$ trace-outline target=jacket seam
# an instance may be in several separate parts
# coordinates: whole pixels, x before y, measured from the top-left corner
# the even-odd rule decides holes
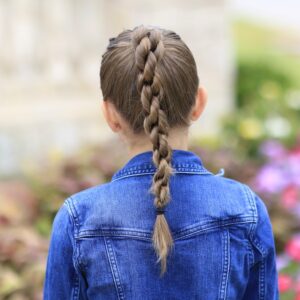
[[[248,253],[249,259],[251,263],[249,266],[249,271],[252,266],[253,266],[255,262],[255,258],[253,246],[253,236],[255,231],[257,227],[258,218],[257,214],[257,210],[255,202],[255,200],[252,195],[252,193],[250,189],[247,185],[243,184],[243,191],[246,198],[247,199],[250,206],[250,209],[253,215],[255,220],[249,227],[250,227],[247,233],[247,235],[249,242],[249,248],[248,246],[249,251]]]
[[[258,213],[255,201],[255,195],[248,187],[248,194],[255,206],[254,211],[255,216],[256,220],[255,224],[253,224],[253,228],[252,229],[249,233],[249,239],[254,246],[258,249],[263,258],[265,258],[268,252],[264,247],[260,241],[254,236],[256,229],[257,231],[258,221]]]
[[[254,235],[258,225],[258,212],[257,207],[255,201],[255,195],[251,190],[247,192],[249,193],[248,194],[251,198],[252,202],[254,202],[255,206],[255,215],[257,219],[257,220],[253,229],[250,233],[249,236],[249,240],[251,243],[251,248],[253,257],[252,258],[252,266],[257,263],[259,264],[258,267],[258,281],[259,289],[258,294],[259,292],[259,300],[265,300],[265,278],[266,274],[265,267],[265,258],[268,253],[261,243]],[[253,252],[255,247],[258,251],[261,257],[262,258],[256,261],[255,262],[255,257]]]
[[[151,240],[152,236],[152,232],[148,231],[126,230],[122,228],[109,228],[105,229],[101,229],[93,230],[86,230],[79,233],[75,238],[80,239],[91,237],[104,236],[126,237],[130,237],[139,239],[144,240]],[[222,223],[220,221],[216,221],[209,224],[209,226],[203,227],[206,225],[199,225],[196,227],[189,229],[184,234],[184,231],[178,231],[175,233],[173,233],[173,239],[176,240],[184,239],[190,237],[219,228],[225,228],[231,225],[237,225],[241,224],[250,223],[254,221],[251,219],[245,219],[244,221],[242,220],[235,221],[229,220]]]
[[[76,237],[79,231],[79,225],[78,216],[75,208],[73,203],[72,202],[73,198],[71,197],[69,197],[66,201],[67,206],[69,209],[68,208],[69,213],[71,216],[73,224],[75,231],[74,229],[75,251],[74,260],[78,270],[78,272],[82,272],[84,269],[84,265],[81,260],[81,255],[79,243],[77,238]]]
[[[251,251],[252,251],[251,255],[253,255],[252,260],[252,266],[257,263],[259,264],[258,267],[258,276],[259,292],[258,290],[259,296],[259,300],[265,300],[265,277],[266,273],[265,268],[265,261],[264,259],[268,253],[261,243],[254,235],[258,225],[258,213],[257,206],[255,202],[255,194],[251,191],[249,187],[247,189],[247,194],[249,198],[254,205],[254,214],[257,220],[256,221],[249,233],[248,237],[251,244]],[[255,261],[254,251],[254,247],[257,249],[262,258],[261,260],[257,261]]]
[[[265,261],[263,260],[260,265],[259,268],[259,300],[265,300]]]
[[[145,163],[141,165],[138,164],[134,166],[129,167],[118,170],[114,175],[115,176],[120,176],[135,172],[154,171],[156,170],[156,168],[153,164]],[[172,168],[175,169],[180,170],[203,170],[207,171],[203,165],[192,163],[177,163],[179,162],[172,164]]]
[[[77,246],[77,240],[75,237],[74,232],[75,226],[73,214],[72,215],[69,203],[70,198],[68,198],[64,203],[65,207],[66,206],[68,214],[72,224],[73,228],[72,241],[72,245],[74,245],[72,260],[74,267],[76,271],[76,277],[74,285],[74,293],[72,298],[75,300],[78,300],[79,298],[80,280],[79,275],[80,271],[80,267],[78,263],[76,258]]]
[[[243,184],[243,191],[244,195],[248,201],[250,206],[250,209],[255,220],[255,223],[251,224],[248,232],[248,236],[251,238],[256,228],[258,219],[257,212],[257,210],[254,198],[253,199],[252,194],[249,187],[247,185]]]
[[[117,293],[118,299],[120,300],[124,299],[124,294],[120,280],[120,277],[118,268],[114,252],[110,241],[109,238],[104,237],[104,240],[107,254],[111,270]]]
[[[72,196],[71,196],[65,201],[68,203],[69,211],[73,219],[75,226],[75,233],[77,234],[79,231],[79,222],[78,215],[76,209],[74,205]]]
[[[230,238],[229,231],[225,229],[222,233],[223,256],[223,268],[221,280],[221,285],[219,297],[219,300],[225,300],[227,296],[227,291],[228,281],[230,266]]]
[[[132,174],[123,175],[115,177],[112,178],[111,182],[114,182],[118,180],[127,178],[132,177],[138,176],[153,175],[155,174],[155,170],[152,170],[154,171],[136,173]],[[204,175],[214,175],[214,174],[208,171],[194,171],[191,169],[186,170],[188,171],[176,171],[171,174],[187,174]]]
[[[247,248],[250,259],[249,269],[250,268],[254,265],[254,254],[252,250],[252,246],[250,240],[247,240]]]

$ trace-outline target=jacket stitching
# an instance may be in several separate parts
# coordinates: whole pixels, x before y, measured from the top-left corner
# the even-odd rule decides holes
[[[258,249],[261,254],[263,258],[267,255],[267,251],[266,250],[263,246],[259,240],[254,237],[254,234],[258,224],[258,214],[254,197],[255,197],[253,192],[248,187],[247,190],[247,194],[248,194],[250,199],[254,206],[253,210],[256,221],[251,227],[251,229],[249,233],[249,239],[254,246]]]
[[[125,230],[121,228],[111,228],[103,229],[99,230],[86,230],[81,232],[76,238],[79,239],[91,237],[102,236],[111,236],[130,237],[145,240],[151,240],[152,236],[151,232],[131,230]],[[235,220],[237,221],[228,220],[222,223],[220,221],[216,221],[210,224],[198,225],[197,227],[190,229],[185,232],[183,231],[179,231],[173,234],[173,239],[176,240],[185,239],[185,238],[200,234],[202,232],[206,232],[214,229],[221,228],[225,228],[226,226],[233,225],[249,223],[254,221],[251,219],[245,219],[243,220]],[[205,225],[209,225],[205,227]]]
[[[74,295],[73,299],[76,300],[80,299],[79,298],[79,277],[77,273],[76,276],[75,284],[74,284],[75,286],[74,291]]]
[[[254,238],[253,237],[252,242],[258,249],[261,253],[262,254],[262,258],[265,258],[268,252],[266,250],[262,245],[258,239]]]
[[[259,300],[265,300],[265,261],[262,261],[259,267]]]
[[[219,300],[224,300],[226,299],[228,280],[230,264],[230,250],[229,252],[230,244],[230,238],[228,230],[222,232],[222,236],[223,254],[223,270],[221,280],[221,286],[220,291]]]
[[[132,175],[149,173],[151,174],[156,172],[156,168],[151,164],[144,163],[143,165],[138,165],[124,168],[119,170],[113,175],[112,180],[113,181],[114,181],[121,178],[127,177],[127,175]],[[198,172],[212,174],[212,173],[207,170],[204,166],[198,164],[186,163],[175,163],[171,165],[175,173],[176,171],[183,172]]]
[[[111,243],[109,239],[104,237],[104,240],[108,256],[108,258],[115,285],[117,291],[118,299],[124,299],[124,295],[120,281],[119,275],[119,271],[117,265],[113,249]]]
[[[250,262],[249,267],[251,268],[254,264],[254,257],[250,242],[251,241],[247,241],[247,248],[250,258]]]
[[[188,237],[194,236],[200,234],[202,232],[206,232],[215,229],[221,228],[225,228],[231,225],[235,225],[249,223],[252,221],[242,221],[240,222],[227,222],[223,224],[216,224],[215,226],[211,226],[206,228],[201,228],[190,233],[185,234],[175,238],[175,240],[184,239]]]
[[[205,222],[200,222],[196,225],[188,226],[185,228],[181,229],[178,231],[174,232],[175,235],[180,235],[185,233],[185,232],[189,233],[193,231],[197,230],[202,227],[204,228],[212,226],[216,224],[222,225],[226,225],[228,223],[233,224],[244,223],[255,222],[255,220],[250,216],[246,216],[242,217],[236,218],[231,218],[220,220],[209,220]],[[129,228],[119,227],[106,227],[101,226],[101,229],[84,230],[80,231],[78,235],[76,236],[78,237],[87,232],[108,231],[122,231],[129,234],[132,233],[147,236],[153,232],[149,231],[143,230]]]
[[[75,226],[75,234],[78,234],[80,226],[79,225],[79,221],[77,212],[74,204],[73,203],[73,198],[71,197],[70,196],[67,200],[68,205],[70,213],[73,219]]]
[[[155,174],[155,170],[154,169],[152,170],[143,170],[146,172],[138,172],[140,171],[126,173],[125,175],[118,176],[114,176],[111,181],[112,182],[122,179],[130,177],[137,176],[151,175]],[[195,169],[189,169],[177,168],[178,171],[174,171],[173,174],[189,174],[208,175],[213,175],[211,172],[203,170],[202,171]]]
[[[121,169],[115,173],[115,176],[123,175],[132,172],[140,172],[147,171],[151,170],[154,171],[157,169],[152,165],[154,164],[144,164],[142,165],[132,166],[127,168]],[[201,170],[205,170],[207,171],[203,166],[198,164],[180,163],[176,163],[171,165],[173,166],[171,167],[178,169],[188,169]]]
[[[84,264],[81,259],[81,257],[80,246],[77,238],[76,238],[79,232],[80,232],[79,227],[79,223],[76,210],[74,205],[72,201],[73,199],[72,197],[68,197],[70,198],[66,201],[68,205],[70,214],[72,218],[73,222],[75,226],[73,227],[77,230],[75,231],[74,229],[75,241],[75,255],[74,259],[79,271],[83,271],[85,268]]]
[[[188,229],[182,229],[172,234],[175,236],[182,237],[190,234],[195,232],[202,231],[220,226],[236,224],[241,224],[254,222],[255,220],[249,216],[246,216],[242,218],[233,218],[221,220],[212,221],[187,228]],[[102,228],[100,229],[84,230],[80,231],[76,238],[84,237],[87,234],[94,234],[100,231],[102,232],[115,233],[121,232],[127,235],[150,237],[153,232],[126,228],[116,227]]]
[[[74,300],[78,300],[79,299],[80,279],[79,280],[80,267],[78,263],[76,258],[77,248],[77,238],[76,240],[73,234],[72,239],[73,239],[72,243],[74,246],[72,259],[74,266],[76,270],[76,276],[74,286],[74,291],[73,298]],[[66,207],[69,215],[72,222],[73,228],[74,233],[75,231],[75,226],[74,217],[72,213],[69,201],[70,200],[72,199],[68,198],[64,203],[64,204]],[[73,243],[74,241],[74,245]]]
[[[175,232],[176,235],[182,235],[186,232],[187,233],[191,233],[196,230],[198,230],[199,227],[207,228],[211,227],[209,226],[216,227],[213,225],[225,225],[230,223],[231,224],[241,223],[248,222],[252,222],[253,220],[254,219],[250,216],[243,216],[245,217],[241,217],[237,218],[238,217],[232,218],[223,219],[213,220],[209,220],[195,225],[195,224],[192,225]]]
[[[258,249],[263,259],[266,256],[267,252],[264,248],[259,240],[254,237],[254,234],[258,224],[258,213],[255,201],[255,194],[251,191],[249,187],[245,186],[247,191],[248,199],[250,199],[254,206],[253,210],[254,212],[254,217],[256,218],[256,222],[251,227],[251,229],[249,233],[249,239],[252,244],[252,250],[253,260],[253,264],[255,264],[254,258],[253,247],[253,246],[257,249]],[[259,268],[259,274],[258,278],[259,282],[259,300],[265,300],[265,262],[262,258],[262,260],[258,262],[260,263]]]
[[[255,218],[256,222],[250,225],[250,228],[248,234],[250,236],[252,236],[253,232],[255,229],[257,221],[257,211],[254,198],[253,199],[252,195],[248,186],[243,184],[243,191],[244,195],[248,201],[250,205],[250,208],[254,218]]]
[[[255,222],[251,224],[250,223],[250,228],[247,234],[250,244],[249,246],[248,244],[249,253],[248,251],[249,258],[251,263],[249,267],[250,268],[254,265],[255,261],[255,257],[253,248],[253,244],[256,245],[256,244],[253,239],[253,237],[257,224],[258,219],[257,210],[254,197],[253,198],[253,194],[248,186],[243,184],[244,189],[243,190],[244,194],[250,205],[251,209],[252,212],[255,219]]]

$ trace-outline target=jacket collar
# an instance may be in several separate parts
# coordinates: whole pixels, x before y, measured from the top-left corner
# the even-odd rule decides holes
[[[138,154],[129,159],[122,168],[117,171],[113,174],[112,181],[126,177],[142,175],[151,174],[155,174],[156,168],[152,159],[153,151],[146,151]],[[198,155],[191,151],[178,149],[172,149],[172,153],[171,164],[174,170],[174,173],[199,174],[213,174],[204,167],[201,159]]]

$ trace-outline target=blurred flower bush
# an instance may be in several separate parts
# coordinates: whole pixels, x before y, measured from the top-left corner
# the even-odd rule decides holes
[[[250,36],[240,24],[237,28],[240,33],[239,40],[246,54],[239,56],[237,68],[236,103],[237,110],[223,120],[223,131],[218,138],[212,142],[200,140],[192,143],[190,149],[199,155],[208,169],[216,173],[223,167],[226,176],[250,185],[266,203],[272,223],[278,256],[277,265],[280,274],[279,279],[280,299],[300,299],[300,139],[299,135],[300,105],[300,90],[290,71],[294,67],[295,72],[299,72],[300,64],[287,61],[278,65],[278,55],[269,55],[272,47],[266,47],[263,43],[271,34],[265,35],[250,27]],[[44,164],[36,168],[28,168],[22,178],[3,181],[0,186],[0,299],[13,300],[35,300],[42,299],[42,290],[48,245],[53,219],[59,207],[68,196],[83,189],[109,181],[114,172],[126,161],[125,153],[121,156],[120,145],[114,140],[104,145],[83,148],[77,155],[65,157],[54,151],[49,154],[49,159],[45,159]],[[258,49],[267,49],[268,55],[257,54]]]
[[[259,169],[253,180],[254,188],[272,205],[279,205],[279,210],[280,214],[276,218],[273,223],[274,231],[278,243],[281,242],[284,248],[280,255],[278,255],[278,269],[280,272],[279,283],[279,287],[282,294],[288,296],[292,299],[300,299],[300,143],[294,147],[290,149],[285,148],[282,144],[277,141],[266,141],[260,146],[260,151],[264,156],[266,161]],[[289,213],[293,220],[291,230],[287,232],[281,216],[284,211]]]
[[[299,132],[300,106],[300,92],[290,75],[267,59],[261,60],[257,60],[253,62],[250,60],[245,61],[241,60],[238,64],[237,73],[236,105],[238,109],[224,118],[224,138],[223,142],[225,146],[230,147],[244,157],[257,156],[260,144],[267,139],[278,139],[286,145],[292,145],[297,137]]]

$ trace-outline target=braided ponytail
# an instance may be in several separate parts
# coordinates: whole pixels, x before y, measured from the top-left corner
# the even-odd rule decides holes
[[[165,50],[162,39],[161,31],[147,28],[142,26],[134,31],[133,41],[135,49],[135,60],[138,71],[137,82],[137,89],[140,96],[143,108],[146,115],[143,123],[145,131],[149,136],[153,145],[153,161],[157,169],[153,177],[152,184],[150,190],[155,196],[154,204],[157,212],[152,239],[153,245],[158,258],[157,262],[161,261],[161,277],[166,270],[166,263],[168,252],[173,246],[173,239],[168,224],[164,215],[164,209],[170,200],[169,180],[173,170],[171,164],[172,150],[167,141],[169,128],[167,116],[161,107],[161,100],[163,96],[163,89],[159,75],[156,71],[156,67],[163,55]]]
[[[161,276],[166,270],[166,263],[169,250],[174,246],[170,229],[163,213],[166,206],[170,200],[169,180],[174,171],[171,165],[172,150],[168,144],[168,133],[170,128],[179,127],[187,127],[190,123],[190,111],[195,103],[199,82],[195,60],[190,50],[182,40],[179,35],[172,31],[156,27],[139,25],[133,29],[124,30],[115,37],[109,39],[107,50],[103,55],[100,72],[101,88],[104,100],[112,102],[128,123],[135,134],[147,134],[150,138],[153,145],[153,160],[157,170],[153,177],[151,186],[148,191],[155,195],[154,204],[157,213],[152,238],[154,248],[158,258],[157,262],[161,261]]]

